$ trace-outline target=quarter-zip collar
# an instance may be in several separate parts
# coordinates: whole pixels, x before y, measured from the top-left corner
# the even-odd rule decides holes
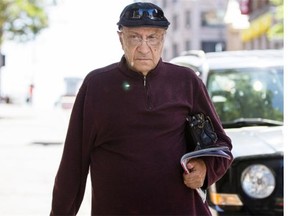
[[[162,70],[164,66],[162,59],[160,59],[156,67],[152,70],[145,76],[142,73],[138,72],[135,71],[131,69],[127,66],[127,62],[125,57],[124,55],[121,59],[121,60],[118,65],[118,67],[122,73],[128,76],[136,79],[140,79],[144,80],[143,83],[145,85],[146,80],[149,76],[149,78],[155,77],[164,72]],[[146,78],[143,78],[144,77]]]

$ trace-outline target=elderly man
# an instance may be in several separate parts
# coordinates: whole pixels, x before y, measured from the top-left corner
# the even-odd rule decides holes
[[[184,174],[180,161],[181,156],[187,152],[186,140],[184,135],[185,119],[189,113],[203,112],[210,117],[218,137],[217,145],[226,146],[232,148],[230,139],[224,132],[213,105],[201,80],[190,69],[163,62],[161,58],[166,31],[170,24],[159,7],[150,3],[134,3],[124,8],[118,23],[118,34],[124,53],[120,62],[90,72],[85,79],[80,89],[72,112],[61,162],[55,181],[53,196],[51,215],[75,215],[79,209],[83,198],[88,173],[90,168],[92,187],[92,215],[210,215],[207,203],[202,201],[195,189],[201,187],[206,188],[222,177],[231,164],[231,160],[223,158],[209,157],[191,160],[188,164],[190,174]]]

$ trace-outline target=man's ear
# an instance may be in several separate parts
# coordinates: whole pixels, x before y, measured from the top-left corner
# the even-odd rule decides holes
[[[121,44],[122,48],[123,46],[123,42],[122,35],[121,34],[123,33],[118,31],[117,33],[118,33],[119,40]]]

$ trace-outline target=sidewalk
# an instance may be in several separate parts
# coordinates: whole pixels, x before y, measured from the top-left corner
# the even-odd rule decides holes
[[[37,108],[33,106],[24,104],[22,105],[4,104],[0,104],[0,125],[2,128],[6,125],[14,124],[15,131],[18,129],[21,136],[31,143],[35,143],[44,145],[53,144],[62,144],[65,138],[67,128],[70,116],[70,112],[59,109],[49,107],[45,108]],[[2,134],[2,142],[4,138],[10,139],[14,132],[12,127],[10,134],[6,132]]]
[[[60,109],[37,109],[33,106],[23,105],[0,104],[0,129],[1,133],[0,138],[0,171],[1,175],[0,182],[0,216],[33,216],[48,215],[51,207],[52,195],[54,180],[60,161],[63,149],[63,143],[70,114]],[[82,206],[78,215],[83,216],[90,215],[91,207],[91,185],[88,183]]]
[[[1,119],[12,118],[22,118],[26,117],[27,118],[35,117],[36,111],[35,113],[35,109],[33,106],[24,104],[23,105],[9,104],[0,103],[0,121]]]

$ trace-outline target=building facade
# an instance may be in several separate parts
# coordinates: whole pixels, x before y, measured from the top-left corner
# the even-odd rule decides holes
[[[268,0],[143,0],[148,2],[152,2],[160,6],[164,11],[166,16],[171,23],[165,38],[165,44],[163,52],[163,59],[168,61],[185,51],[192,50],[201,50],[208,52],[230,50],[257,49],[279,49],[283,48],[283,38],[268,38],[267,34],[274,24],[280,21],[276,19],[275,6]]]
[[[176,56],[180,55],[183,51],[192,50],[202,50],[206,52],[217,51],[222,51],[226,49],[226,26],[223,21],[227,5],[227,0],[158,0],[153,2],[158,4],[164,11],[171,24],[168,30],[165,40],[166,40],[162,59],[169,60]]]
[[[241,39],[242,49],[279,49],[283,48],[284,43],[283,38],[275,37],[269,37],[269,31],[272,27],[280,22],[283,24],[283,20],[280,20],[276,17],[280,15],[277,12],[277,6],[273,5],[271,1],[267,0],[239,0],[240,6],[240,10],[242,14],[247,14],[249,18],[249,22],[250,24],[248,28],[241,30]]]

